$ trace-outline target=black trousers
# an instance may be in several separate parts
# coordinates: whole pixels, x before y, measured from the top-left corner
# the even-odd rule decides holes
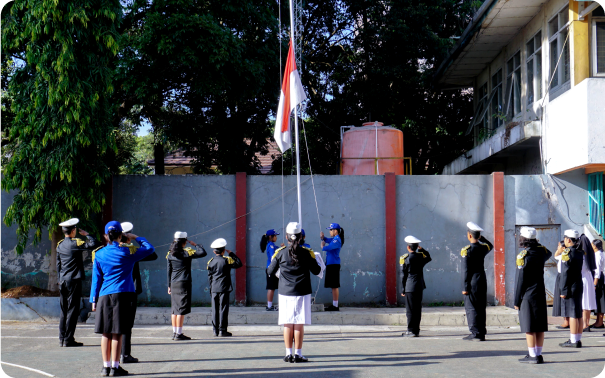
[[[73,341],[78,317],[80,313],[80,304],[82,292],[82,282],[79,278],[75,280],[67,280],[62,282],[60,288],[60,305],[61,311],[60,316],[59,329],[60,333],[59,338],[66,342]]]
[[[121,354],[124,356],[131,354],[131,345],[132,327],[128,333],[124,333],[122,336],[122,349]],[[137,296],[133,294],[133,300],[131,304],[131,317],[132,321],[131,324],[133,324],[136,316],[137,304]]]
[[[486,317],[487,295],[486,291],[480,290],[475,291],[470,291],[468,295],[465,296],[465,307],[467,320],[470,332],[477,336],[485,336],[487,332],[486,327]]]
[[[222,332],[226,332],[228,325],[229,301],[229,292],[214,293],[213,291],[212,296],[212,301],[213,327],[215,333]]]
[[[422,305],[423,291],[419,291],[415,292],[405,292],[406,311],[407,323],[407,330],[415,334],[418,334],[420,330],[420,326],[422,311]]]

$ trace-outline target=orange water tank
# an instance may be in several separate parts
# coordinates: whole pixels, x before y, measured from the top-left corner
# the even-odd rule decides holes
[[[388,172],[393,172],[397,175],[404,175],[404,167],[403,132],[390,126],[385,126],[379,122],[369,122],[360,127],[353,127],[343,133],[341,148],[341,174],[346,175],[382,175]]]

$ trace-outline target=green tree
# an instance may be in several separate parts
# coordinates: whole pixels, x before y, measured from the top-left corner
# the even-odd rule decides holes
[[[2,22],[2,50],[9,58],[22,62],[9,79],[7,91],[12,100],[11,110],[15,114],[2,153],[9,158],[3,168],[2,190],[18,190],[3,219],[7,225],[16,224],[18,239],[17,252],[21,253],[28,241],[30,229],[34,230],[33,242],[37,243],[42,235],[42,228],[48,227],[52,236],[51,262],[48,288],[56,291],[56,243],[61,236],[58,223],[72,217],[80,217],[82,227],[95,232],[92,216],[101,212],[105,199],[102,186],[111,173],[104,158],[109,151],[115,150],[115,137],[110,126],[112,110],[112,79],[118,47],[116,27],[120,21],[122,12],[119,0],[80,0],[76,1],[16,0]]]

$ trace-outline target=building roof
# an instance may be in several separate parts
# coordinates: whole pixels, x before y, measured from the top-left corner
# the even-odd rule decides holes
[[[451,50],[436,72],[435,79],[438,85],[444,89],[451,88],[457,88],[473,86],[474,80],[498,55],[502,50],[539,11],[548,0],[486,0],[474,16],[472,21],[465,30],[455,46]]]

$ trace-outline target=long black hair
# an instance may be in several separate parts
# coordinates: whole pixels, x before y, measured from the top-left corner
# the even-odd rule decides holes
[[[182,252],[183,250],[182,243],[186,241],[188,239],[184,238],[178,238],[180,239],[176,239],[171,243],[170,248],[170,252],[173,256],[174,255],[178,252]]]
[[[260,247],[263,254],[266,250],[266,247],[268,243],[269,239],[269,237],[265,234],[261,236]]]
[[[339,231],[339,236],[341,240],[341,246],[343,246],[345,242],[344,228],[343,230],[342,226],[340,229],[339,227],[338,233]]]
[[[537,240],[535,239],[529,239],[522,236],[521,236],[519,240],[519,247],[526,248],[531,248],[535,247],[539,244]]]
[[[300,233],[296,234],[288,234],[287,236],[288,242],[290,245],[288,251],[290,257],[292,262],[292,265],[299,266],[299,262],[297,252],[302,239],[302,235],[303,234]],[[292,240],[292,236],[296,236],[294,240]]]

